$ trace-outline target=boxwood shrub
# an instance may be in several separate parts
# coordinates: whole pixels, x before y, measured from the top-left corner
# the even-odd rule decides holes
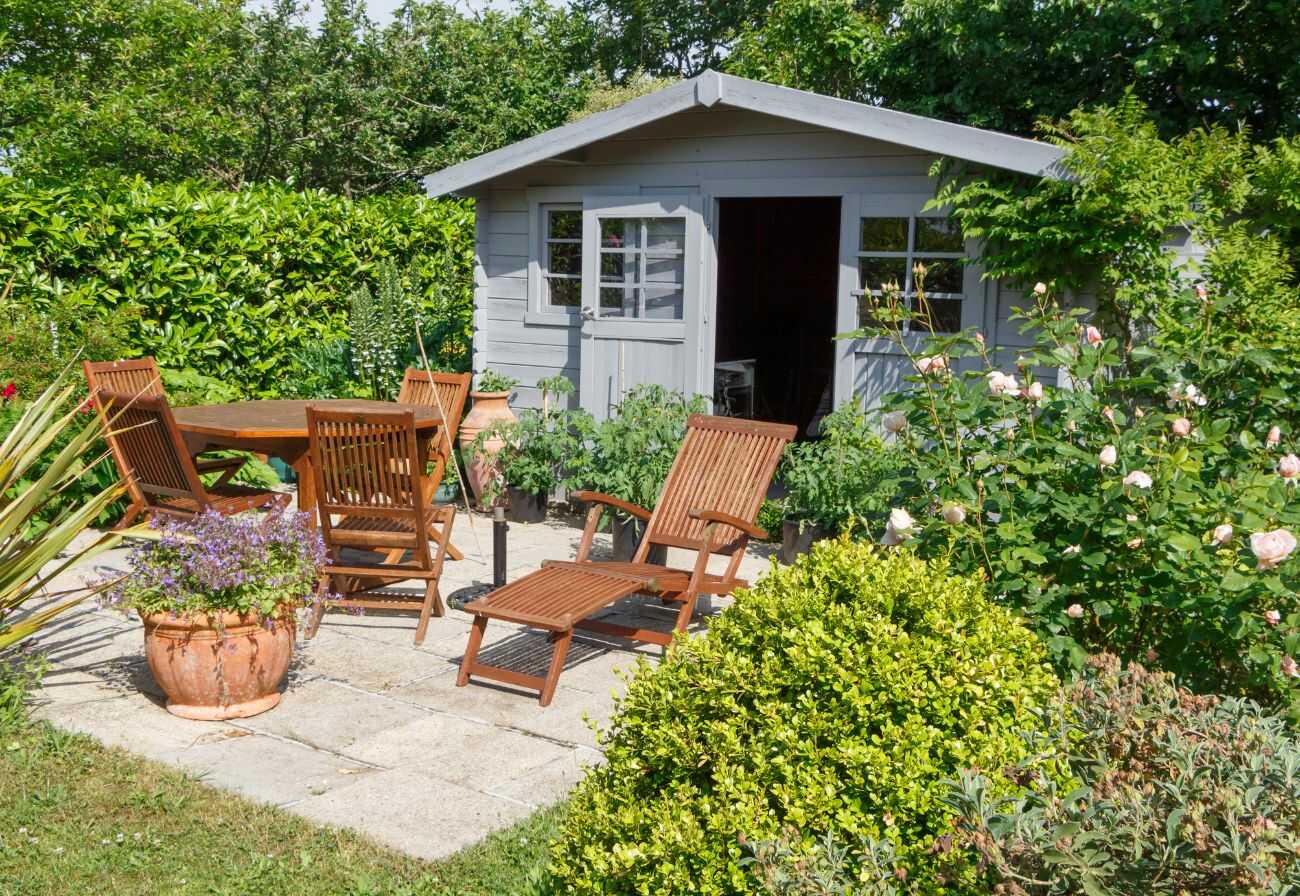
[[[578,786],[562,836],[553,849],[551,869],[556,891],[585,894],[741,894],[761,892],[757,879],[743,863],[745,839],[767,839],[794,827],[809,845],[829,831],[846,838],[887,837],[897,843],[909,877],[924,893],[963,892],[961,881],[944,882],[930,847],[951,828],[942,782],[969,768],[1000,769],[1025,757],[1024,731],[1058,686],[1039,640],[1011,614],[988,601],[978,578],[952,576],[942,564],[841,539],[822,543],[791,568],[773,568],[753,590],[743,591],[704,636],[677,643],[660,666],[638,670],[604,740],[607,759]]]

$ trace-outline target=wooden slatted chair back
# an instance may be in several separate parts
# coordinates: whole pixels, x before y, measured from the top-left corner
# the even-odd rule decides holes
[[[399,403],[426,406],[436,409],[440,408],[445,416],[446,437],[441,431],[436,434],[435,444],[454,443],[467,399],[472,377],[472,373],[431,373],[413,368],[407,368],[398,398]]]
[[[97,362],[83,361],[83,371],[91,393],[101,390],[132,396],[141,395],[155,397],[164,397],[166,393],[161,380],[160,372],[153,357],[146,356],[138,359]]]
[[[754,524],[785,446],[797,433],[794,426],[727,417],[692,415],[688,421],[686,436],[670,471],[634,560],[639,563],[644,562],[651,546],[656,544],[693,549],[699,548],[708,523],[689,516],[691,510],[719,511]],[[716,553],[731,553],[735,548],[729,539],[714,546]]]
[[[208,503],[205,491],[165,397],[100,389],[95,394],[96,405],[109,423],[106,437],[119,469],[137,503],[147,506],[156,505],[158,497],[191,497],[201,506]]]
[[[332,516],[394,520],[410,528],[416,535],[416,558],[426,567],[430,561],[427,527],[423,522],[426,501],[414,412],[410,410],[359,412],[329,410],[309,405],[307,409],[308,431],[322,535],[327,545],[331,546]]]

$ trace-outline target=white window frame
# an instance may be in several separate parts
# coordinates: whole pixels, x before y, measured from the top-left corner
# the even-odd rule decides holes
[[[860,214],[857,221],[855,254],[859,267],[855,274],[859,284],[854,295],[864,298],[868,294],[878,298],[884,295],[879,285],[861,283],[860,263],[863,258],[903,259],[904,263],[904,281],[900,286],[903,298],[909,311],[915,311],[912,303],[915,297],[914,268],[918,261],[922,263],[929,259],[958,260],[963,271],[967,266],[965,260],[969,257],[967,252],[919,251],[916,246],[917,220],[923,218],[938,220],[950,220],[949,216],[942,215],[900,214],[882,214]],[[873,219],[900,219],[907,219],[907,247],[905,251],[889,251],[864,249],[862,245],[862,221]],[[927,298],[962,302],[964,307],[966,291],[956,293],[927,290]],[[923,327],[915,327],[909,319],[904,326],[903,333],[925,335],[931,332]],[[857,326],[865,326],[859,305]],[[959,332],[962,324],[957,331],[936,331],[936,336]]]
[[[539,217],[540,239],[538,255],[538,311],[543,314],[570,315],[577,313],[581,307],[582,254],[584,249],[582,235],[582,215],[583,207],[581,202],[555,202],[551,203],[539,203]],[[576,245],[579,249],[579,271],[575,274],[558,274],[549,270],[551,244]],[[578,215],[578,235],[571,238],[552,238],[550,234],[550,212],[571,211]],[[577,306],[553,305],[550,301],[550,281],[556,279],[572,280],[578,283],[579,302]]]
[[[597,260],[596,267],[596,302],[592,307],[596,317],[613,320],[679,323],[686,319],[686,280],[685,247],[688,225],[686,213],[632,216],[598,211],[595,215]],[[645,315],[645,302],[647,289],[674,288],[681,294],[681,315],[673,318],[650,318]],[[612,248],[604,246],[600,237],[602,224],[605,220],[639,221],[637,248]],[[680,220],[682,248],[677,250],[650,250],[648,220]],[[626,259],[631,253],[636,256],[635,279],[620,284],[603,279],[603,258],[607,256],[621,256]],[[680,282],[649,283],[646,278],[648,259],[680,259],[682,274]],[[607,315],[600,300],[601,289],[635,290],[635,306],[629,315],[628,302],[624,299],[624,313],[620,315]]]

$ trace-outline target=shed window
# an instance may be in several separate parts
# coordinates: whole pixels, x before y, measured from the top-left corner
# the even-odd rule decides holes
[[[541,259],[542,287],[542,309],[578,309],[581,305],[582,251],[582,206],[543,206],[544,236],[543,254]]]
[[[863,217],[860,222],[859,263],[860,288],[864,291],[859,301],[859,324],[865,326],[871,323],[871,296],[881,297],[886,284],[897,284],[910,308],[917,311],[914,269],[918,263],[925,268],[923,287],[933,332],[958,332],[961,328],[964,262],[964,242],[957,223],[950,219],[930,217]],[[910,330],[927,330],[927,322],[918,318],[907,325]]]
[[[599,217],[599,314],[603,317],[661,320],[682,320],[684,306],[685,217]]]

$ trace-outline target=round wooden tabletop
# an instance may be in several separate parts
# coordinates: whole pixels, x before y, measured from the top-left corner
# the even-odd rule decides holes
[[[427,406],[355,399],[332,399],[328,400],[265,400],[176,408],[173,413],[178,427],[183,432],[233,439],[308,439],[306,410],[309,405],[336,411],[374,412],[378,411],[411,410],[415,412],[415,425],[418,430],[433,428],[442,422],[438,410]]]

